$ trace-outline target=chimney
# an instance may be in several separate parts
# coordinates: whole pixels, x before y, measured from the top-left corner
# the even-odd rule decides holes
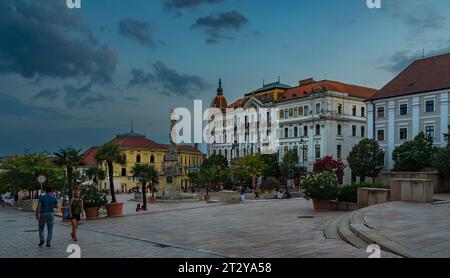
[[[314,78],[310,78],[303,80],[299,81],[299,86],[303,86],[315,83],[316,81],[315,82]]]

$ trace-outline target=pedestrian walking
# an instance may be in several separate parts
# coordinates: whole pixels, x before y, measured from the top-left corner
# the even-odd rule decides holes
[[[83,214],[84,216],[84,203],[81,197],[80,196],[80,191],[76,190],[74,196],[70,202],[69,218],[72,224],[72,232],[71,234],[73,241],[78,241],[77,234],[77,230],[80,224],[81,220],[81,215]]]
[[[51,248],[51,244],[53,233],[54,213],[54,209],[58,207],[58,203],[56,198],[52,194],[52,190],[49,186],[46,189],[46,194],[42,195],[39,199],[38,205],[36,211],[36,218],[39,223],[39,247],[42,247],[45,242],[45,238],[44,233],[45,226],[47,226],[47,237],[46,246]]]

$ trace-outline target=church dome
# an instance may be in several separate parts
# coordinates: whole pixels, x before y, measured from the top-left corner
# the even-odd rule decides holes
[[[211,103],[211,107],[214,108],[218,108],[222,110],[226,109],[228,107],[228,103],[224,95],[223,94],[222,81],[223,80],[219,79],[219,85],[217,90],[217,94],[213,99]]]

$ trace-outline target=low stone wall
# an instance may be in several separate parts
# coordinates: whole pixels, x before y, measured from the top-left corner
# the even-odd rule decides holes
[[[432,203],[434,199],[434,188],[433,181],[429,179],[415,179],[402,178],[398,179],[391,179],[391,197],[392,201],[405,201],[423,203]]]
[[[358,207],[361,208],[388,202],[389,200],[390,190],[388,189],[372,188],[358,188],[357,198],[358,202]]]
[[[424,179],[431,180],[433,185],[433,189],[434,193],[442,193],[448,191],[448,183],[446,182],[440,177],[439,172],[435,171],[423,172],[397,172],[383,171],[376,179],[377,182],[388,185],[391,185],[391,180],[398,179]]]
[[[34,200],[29,200],[23,201],[23,211],[26,212],[35,212],[37,208],[38,202],[40,202],[36,199],[32,199]]]
[[[359,207],[357,203],[346,202],[330,201],[329,208],[330,211],[354,211],[359,209]]]

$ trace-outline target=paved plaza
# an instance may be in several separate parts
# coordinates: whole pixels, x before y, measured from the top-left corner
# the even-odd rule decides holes
[[[326,222],[343,214],[343,212],[315,212],[310,201],[301,199],[279,200],[253,201],[235,205],[214,204],[208,205],[202,202],[185,203],[168,205],[166,211],[163,204],[158,204],[155,210],[151,205],[148,213],[117,218],[96,220],[83,223],[79,232],[79,242],[82,252],[82,257],[109,258],[206,258],[215,257],[272,258],[276,257],[291,258],[325,258],[329,257],[348,258],[356,257],[367,258],[368,254],[362,249],[358,249],[340,240],[325,239],[323,229]],[[32,214],[19,211],[9,208],[0,208],[0,257],[5,258],[39,257],[60,258],[67,257],[66,248],[72,242],[70,238],[70,226],[56,218],[53,247],[49,248],[37,248],[37,226]],[[431,220],[442,233],[434,234],[435,238],[449,238],[448,204],[432,207],[436,212],[435,220]],[[440,224],[434,222],[442,213],[443,208],[448,219]],[[401,211],[412,211],[408,205],[396,207]],[[390,213],[390,204],[380,213]],[[389,253],[382,252],[383,257],[397,257]],[[420,230],[420,220],[416,217],[417,225]],[[448,254],[443,251],[442,255]]]

